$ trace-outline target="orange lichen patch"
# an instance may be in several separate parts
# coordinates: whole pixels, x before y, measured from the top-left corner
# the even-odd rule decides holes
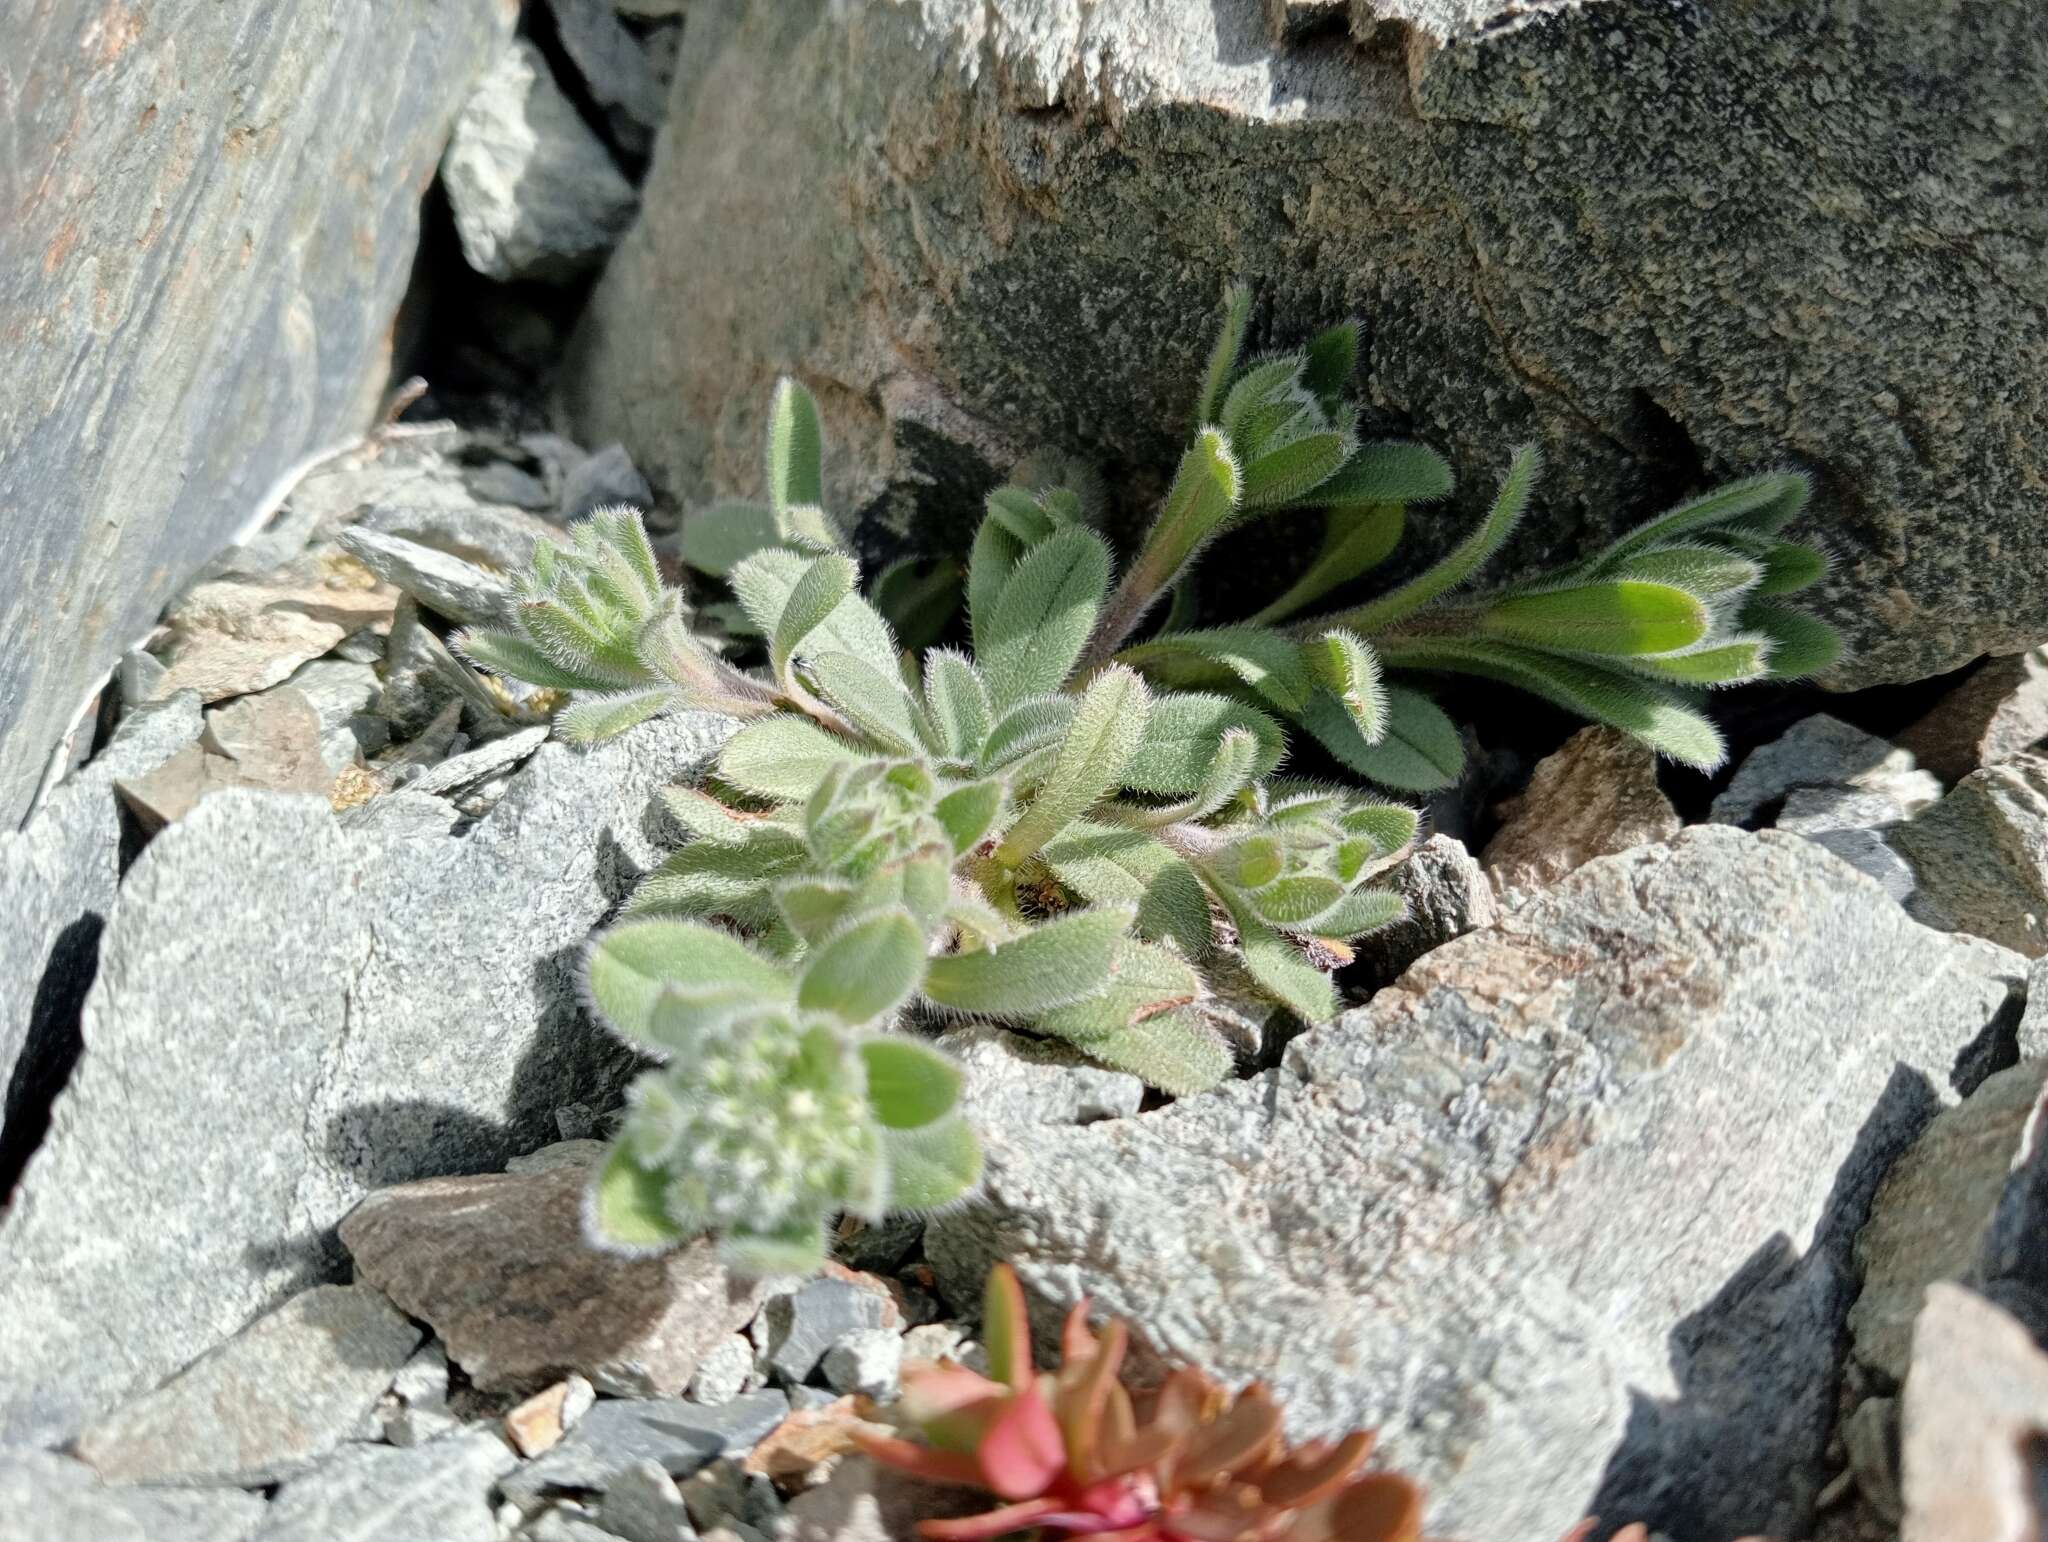
[[[80,239],[80,232],[76,220],[66,220],[60,227],[45,251],[42,266],[46,277],[54,274],[77,245]]]

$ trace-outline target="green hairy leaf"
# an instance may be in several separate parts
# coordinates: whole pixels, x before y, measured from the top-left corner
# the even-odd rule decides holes
[[[806,1010],[826,1013],[852,1025],[871,1023],[892,1013],[915,989],[924,967],[924,938],[908,912],[894,909],[856,921],[819,946],[806,962],[798,987],[798,1005]]]
[[[1111,666],[1090,684],[1039,790],[1005,834],[996,852],[997,862],[1014,869],[1119,785],[1137,747],[1146,740],[1151,698],[1140,676],[1121,666]]]
[[[1223,696],[1201,693],[1168,693],[1155,698],[1145,734],[1122,769],[1123,785],[1137,791],[1167,796],[1186,795],[1198,791],[1225,735],[1236,730],[1250,735],[1258,747],[1254,775],[1262,776],[1270,772],[1285,751],[1284,735],[1273,719],[1257,709]]]
[[[916,1130],[885,1130],[884,1147],[889,1183],[887,1199],[889,1209],[914,1213],[927,1212],[954,1203],[975,1188],[981,1178],[982,1152],[971,1129],[959,1117],[950,1117]]]
[[[1695,594],[1669,584],[1635,580],[1610,579],[1550,591],[1510,595],[1494,602],[1477,617],[1477,628],[1483,635],[1589,653],[1631,655],[1666,653],[1690,647],[1705,638],[1712,621],[1707,605]]]
[[[1450,466],[1440,455],[1424,446],[1400,441],[1378,441],[1359,444],[1340,469],[1313,490],[1312,501],[1319,505],[1396,505],[1435,500],[1449,495],[1455,483]]]
[[[861,1045],[869,1095],[879,1121],[887,1129],[914,1129],[931,1124],[951,1112],[958,1099],[965,1077],[952,1060],[921,1042],[905,1037],[870,1039]]]
[[[1073,914],[1035,928],[999,948],[953,954],[929,962],[924,994],[936,1004],[958,1012],[1001,1019],[1030,1018],[1093,994],[1106,984],[1132,916],[1127,909],[1107,907]]]
[[[727,500],[692,512],[684,519],[681,538],[681,556],[688,565],[713,577],[726,578],[739,563],[761,550],[781,543],[782,535],[774,509],[752,502]]]
[[[807,799],[831,768],[857,752],[850,746],[805,719],[780,714],[745,726],[728,742],[718,761],[719,775],[735,787],[758,796],[789,801]]]
[[[787,686],[791,661],[799,646],[820,627],[854,589],[859,572],[851,560],[837,555],[816,559],[805,566],[789,589],[775,620],[763,630],[770,636],[770,665],[777,680]]]
[[[758,1004],[787,1001],[793,984],[781,969],[726,932],[691,922],[650,919],[628,922],[609,930],[587,954],[584,978],[592,1000],[607,1023],[630,1042],[662,1054],[682,1048],[672,1037],[655,1037],[656,1003],[664,1003],[668,1028],[717,1025]]]
[[[1191,427],[1196,434],[1215,421],[1222,408],[1225,393],[1241,352],[1249,325],[1253,294],[1247,285],[1235,285],[1226,290],[1222,305],[1222,320],[1212,347]]]
[[[978,661],[994,705],[999,711],[1027,697],[1056,690],[1064,683],[1095,625],[1109,583],[1110,559],[1106,544],[1095,533],[1071,526],[1045,539],[1018,563],[995,602],[986,645],[978,648]]]
[[[823,434],[816,401],[806,387],[786,376],[777,383],[770,405],[767,457],[767,481],[772,507],[778,515],[794,506],[823,506],[822,460]]]
[[[1230,1075],[1234,1060],[1224,1040],[1192,1011],[1170,1009],[1090,1041],[1088,1051],[1094,1059],[1137,1076],[1170,1095],[1185,1097],[1210,1091]]]
[[[1309,604],[1385,561],[1397,546],[1405,528],[1405,507],[1397,503],[1342,503],[1331,507],[1321,548],[1292,586],[1252,617],[1259,624],[1273,624],[1295,614]]]

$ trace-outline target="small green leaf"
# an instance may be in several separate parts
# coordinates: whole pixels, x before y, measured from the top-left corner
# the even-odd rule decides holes
[[[970,1127],[959,1116],[950,1116],[915,1130],[882,1130],[883,1150],[887,1168],[887,1204],[891,1210],[917,1213],[934,1210],[957,1201],[979,1183],[982,1170],[982,1151]]]
[[[1313,489],[1307,501],[1317,505],[1389,504],[1402,505],[1447,497],[1454,488],[1454,476],[1446,459],[1422,444],[1405,441],[1377,441],[1358,445],[1344,465],[1324,483]]]
[[[1328,1022],[1337,1012],[1336,992],[1327,975],[1315,968],[1291,940],[1253,915],[1242,903],[1226,893],[1223,898],[1239,933],[1239,947],[1248,972],[1263,991],[1309,1024]]]
[[[1245,901],[1263,921],[1282,928],[1307,928],[1345,897],[1345,886],[1333,878],[1321,874],[1301,873],[1277,879],[1245,894]]]
[[[1318,935],[1347,941],[1404,919],[1408,910],[1406,900],[1396,891],[1361,887],[1353,890],[1334,906],[1317,917],[1310,929]]]
[[[551,601],[521,601],[514,607],[514,621],[541,652],[565,671],[618,688],[646,684],[649,674],[637,656],[630,637],[603,631],[570,607]]]
[[[1384,658],[1391,666],[1465,673],[1501,680],[1552,701],[1590,719],[1619,727],[1659,752],[1701,770],[1714,770],[1725,758],[1725,745],[1712,722],[1673,694],[1649,682],[1636,680],[1599,665],[1518,647],[1510,643],[1460,639],[1403,639],[1385,646]],[[1750,612],[1758,601],[1745,608],[1745,625]]]
[[[1142,679],[1124,666],[1111,666],[1090,682],[1041,787],[1003,837],[995,858],[1005,867],[1014,868],[1032,856],[1046,843],[1117,787],[1135,751],[1146,738],[1151,699]]]
[[[1303,383],[1316,395],[1333,418],[1355,375],[1359,354],[1360,330],[1357,321],[1347,321],[1325,329],[1314,336],[1305,348],[1306,364],[1302,374]]]
[[[949,1113],[957,1103],[964,1080],[962,1069],[945,1054],[919,1041],[895,1036],[869,1039],[858,1046],[865,1065],[869,1100],[879,1124],[893,1130],[914,1129],[932,1124]]]
[[[1179,689],[1200,689],[1240,682],[1283,713],[1303,706],[1313,683],[1302,661],[1300,645],[1274,629],[1245,625],[1169,634],[1124,650],[1118,660],[1140,671],[1157,684]]]
[[[1198,434],[1204,426],[1214,422],[1223,402],[1226,390],[1242,350],[1251,315],[1252,293],[1247,285],[1237,284],[1226,289],[1222,303],[1222,316],[1206,367],[1191,429]]]
[[[891,1013],[915,988],[924,968],[924,938],[907,911],[897,909],[861,918],[816,948],[804,966],[798,989],[798,1005],[807,1011],[825,1013],[853,1026],[871,1023]]]
[[[808,798],[833,765],[864,758],[860,750],[800,716],[780,714],[745,725],[727,744],[718,761],[719,775],[734,788],[783,802],[800,802]]]
[[[1210,818],[1238,797],[1254,779],[1262,750],[1257,736],[1244,728],[1227,729],[1194,791],[1181,801],[1155,805],[1114,802],[1102,806],[1098,816],[1107,822],[1153,829]]]
[[[1507,475],[1488,514],[1467,538],[1430,569],[1377,600],[1318,622],[1303,623],[1319,630],[1333,624],[1345,626],[1367,636],[1415,612],[1465,581],[1503,546],[1521,521],[1541,467],[1541,454],[1533,444],[1516,450]]]
[[[1172,940],[1188,958],[1206,955],[1212,940],[1212,924],[1207,893],[1186,861],[1155,837],[1139,829],[1108,826],[1082,821],[1072,826],[1041,853],[1057,880],[1090,903],[1137,905],[1136,932],[1147,941]]]
[[[1405,508],[1398,503],[1345,503],[1330,507],[1321,548],[1301,575],[1286,591],[1250,618],[1255,623],[1268,626],[1295,614],[1319,598],[1383,562],[1397,546],[1405,527]]]
[[[1385,734],[1388,714],[1387,696],[1377,655],[1361,638],[1341,629],[1331,629],[1301,646],[1303,670],[1344,708],[1367,745],[1377,744]]]
[[[1792,542],[1773,542],[1764,558],[1763,577],[1755,592],[1763,596],[1775,596],[1798,591],[1817,583],[1827,576],[1831,565],[1828,554],[1820,548]]]
[[[1092,1051],[1094,1040],[1127,1028],[1150,1015],[1196,1000],[1201,992],[1200,976],[1181,957],[1164,948],[1126,937],[1120,942],[1112,977],[1104,989],[1080,1001],[1041,1013],[1032,1025],[1036,1031],[1063,1038]]]
[[[1105,907],[1072,914],[1043,924],[998,947],[950,955],[929,961],[923,994],[944,1008],[1003,1019],[1028,1018],[1096,993],[1108,979],[1122,939],[1133,918],[1127,909]]]
[[[773,509],[756,503],[729,500],[694,511],[684,519],[681,536],[681,557],[686,564],[713,577],[726,578],[738,564],[759,551],[779,544],[780,534]]]
[[[1711,603],[1741,594],[1757,585],[1764,573],[1760,563],[1725,546],[1700,544],[1653,548],[1617,563],[1604,576],[1617,579],[1634,579],[1677,586]]]
[[[770,632],[770,663],[775,678],[787,688],[790,663],[800,644],[827,619],[843,599],[853,592],[858,578],[858,567],[847,557],[834,555],[817,558],[808,563],[794,582]]]
[[[611,738],[651,718],[675,704],[673,694],[665,687],[652,690],[588,696],[575,701],[556,715],[556,727],[562,737],[572,743],[589,744]]]
[[[1241,483],[1239,468],[1229,439],[1218,429],[1204,429],[1182,458],[1164,504],[1140,552],[1118,586],[1082,664],[1090,669],[1113,655],[1161,594],[1179,582],[1196,553],[1229,523],[1238,506]]]
[[[1061,688],[1095,625],[1109,583],[1110,557],[1106,543],[1091,531],[1069,525],[1032,549],[1017,565],[995,603],[986,644],[977,646],[977,661],[998,711],[1030,696]]]
[[[823,502],[822,461],[823,433],[816,401],[807,388],[790,377],[783,377],[777,383],[770,407],[767,449],[767,483],[772,507],[778,514],[795,505],[821,506]]]
[[[642,1168],[621,1143],[611,1149],[586,1190],[584,1229],[586,1240],[600,1250],[636,1256],[648,1255],[676,1246],[690,1235],[669,1218],[664,1204],[669,1178],[664,1170]]]
[[[818,691],[868,738],[883,748],[901,754],[915,754],[921,745],[911,698],[896,676],[881,673],[862,660],[845,653],[821,653],[808,660],[808,671]]]
[[[1680,536],[1716,529],[1758,535],[1773,535],[1805,506],[1809,484],[1801,473],[1776,473],[1730,482],[1642,523],[1612,543],[1588,562],[1586,570],[1603,574],[1621,561],[1656,546],[1667,545]]]
[[[1769,660],[1768,678],[1785,681],[1807,678],[1828,668],[1840,657],[1843,645],[1840,633],[1830,623],[1772,600],[1751,600],[1742,610],[1741,623],[1743,627],[1769,637],[1773,645]]]
[[[1717,639],[1711,637],[1689,649],[1673,653],[1618,660],[1630,670],[1680,686],[1711,687],[1740,684],[1765,678],[1769,674],[1773,640],[1758,633]]]
[[[1351,453],[1355,443],[1350,434],[1333,429],[1308,433],[1265,448],[1256,458],[1245,462],[1239,501],[1244,509],[1271,509],[1314,498],[1317,489],[1330,479]]]
[[[625,909],[634,916],[665,914],[686,918],[726,917],[744,926],[762,924],[772,916],[766,890],[781,877],[794,871],[806,857],[803,845],[785,830],[764,830],[739,843],[696,839],[672,854],[640,881]]]
[[[582,972],[588,995],[609,1027],[630,1041],[665,1054],[689,1049],[688,1034],[729,1020],[740,1010],[787,1001],[792,987],[783,969],[723,930],[686,921],[647,919],[626,922],[600,934],[586,955]],[[663,1009],[663,1037],[654,1035],[657,1003]]]
[[[1512,595],[1492,601],[1476,616],[1476,630],[1485,635],[1540,647],[1599,654],[1630,655],[1666,653],[1693,646],[1707,635],[1713,616],[1698,596],[1667,584],[1632,580],[1601,580],[1553,590]]]
[[[1187,796],[1201,790],[1225,734],[1235,730],[1251,733],[1259,748],[1253,777],[1263,777],[1273,769],[1285,751],[1285,738],[1277,723],[1254,707],[1213,693],[1165,693],[1155,698],[1142,741],[1122,771],[1122,784],[1135,791],[1169,797]]]
[[[976,655],[984,654],[992,642],[992,624],[997,603],[1025,550],[1024,544],[995,517],[986,517],[978,527],[970,552],[967,586],[967,599],[971,638]]]
[[[959,787],[938,800],[933,809],[934,816],[945,830],[955,856],[963,855],[977,845],[995,824],[1002,810],[1007,790],[999,779],[987,779]]]
[[[835,651],[850,654],[884,675],[894,675],[900,665],[897,644],[885,621],[857,594],[849,594],[807,633],[807,653]],[[734,569],[730,581],[745,610],[762,635],[771,637],[797,586],[816,559],[778,548],[761,551]]]
[[[978,768],[984,772],[1009,770],[1025,757],[1055,744],[1071,729],[1078,702],[1074,697],[1050,695],[1026,699],[1005,710],[991,729],[981,751]]]
[[[960,653],[947,649],[935,649],[924,655],[924,693],[928,715],[938,732],[946,756],[969,759],[978,753],[989,735],[993,713],[986,687],[972,662]]]
[[[1464,764],[1464,748],[1454,724],[1424,695],[1406,687],[1389,686],[1386,692],[1386,731],[1377,742],[1367,743],[1347,709],[1327,690],[1320,691],[1298,721],[1343,765],[1383,786],[1409,792],[1430,792],[1456,783]]]
[[[777,909],[793,933],[807,943],[815,943],[841,925],[855,901],[855,888],[850,882],[840,879],[812,876],[791,877],[776,887],[773,896]]]
[[[798,1220],[775,1232],[759,1232],[737,1227],[721,1238],[720,1257],[731,1271],[744,1277],[783,1276],[805,1277],[816,1273],[826,1262],[826,1241],[823,1221]]]
[[[611,690],[618,682],[563,665],[524,637],[497,630],[465,629],[452,639],[453,651],[475,667],[532,685],[559,690]]]
[[[1223,1038],[1191,1010],[1181,1009],[1156,1014],[1088,1042],[1085,1052],[1104,1065],[1133,1074],[1164,1093],[1178,1097],[1193,1096],[1217,1088],[1233,1071],[1233,1057]]]
[[[1348,834],[1366,836],[1374,842],[1377,852],[1383,857],[1404,851],[1414,843],[1420,831],[1421,817],[1417,810],[1402,805],[1369,803],[1353,805],[1339,817],[1339,828]]]
[[[987,517],[995,521],[1019,543],[1020,547],[1027,550],[1052,534],[1061,524],[1042,504],[1038,496],[1025,488],[1014,486],[1002,486],[989,493],[985,504]]]

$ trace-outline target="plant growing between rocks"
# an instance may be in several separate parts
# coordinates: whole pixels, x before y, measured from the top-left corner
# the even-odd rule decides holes
[[[1809,672],[1834,657],[1834,633],[1779,600],[1825,571],[1821,553],[1777,538],[1806,498],[1800,476],[1755,477],[1680,506],[1571,567],[1477,598],[1456,592],[1507,539],[1528,502],[1537,456],[1520,451],[1487,518],[1442,561],[1379,598],[1302,621],[1295,617],[1389,556],[1411,505],[1450,490],[1444,461],[1416,444],[1357,442],[1350,397],[1356,329],[1338,326],[1296,353],[1241,363],[1250,298],[1234,290],[1199,393],[1195,433],[1155,523],[1121,578],[1099,533],[1100,487],[1084,469],[1041,455],[989,496],[964,577],[970,650],[900,643],[944,634],[951,595],[899,565],[865,598],[844,536],[822,508],[822,426],[809,393],[785,380],[771,405],[765,504],[724,503],[692,519],[684,558],[728,582],[737,602],[714,618],[766,652],[758,671],[728,662],[662,574],[637,514],[605,509],[537,551],[504,627],[467,631],[458,645],[479,666],[572,694],[558,724],[569,739],[600,739],[677,706],[741,719],[703,790],[676,789],[669,808],[693,838],[646,879],[586,963],[592,1003],[617,1032],[670,1064],[637,1083],[623,1136],[593,1194],[593,1231],[625,1246],[653,1247],[713,1226],[748,1267],[800,1269],[818,1261],[829,1214],[943,1205],[976,1181],[976,1146],[953,1110],[959,1074],[941,1055],[889,1030],[905,1008],[998,1021],[1058,1037],[1173,1094],[1206,1090],[1230,1071],[1230,1055],[1200,1014],[1218,957],[1239,960],[1258,991],[1312,1022],[1337,1010],[1328,970],[1348,957],[1347,942],[1402,915],[1399,897],[1368,882],[1405,855],[1419,828],[1415,810],[1353,790],[1278,777],[1292,723],[1356,773],[1397,792],[1424,792],[1455,779],[1463,751],[1451,722],[1409,679],[1442,671],[1502,678],[1621,728],[1688,764],[1717,764],[1722,741],[1692,697],[1697,688]],[[1269,512],[1303,505],[1328,511],[1321,550],[1287,592],[1235,627],[1138,631],[1219,533]]]
[[[1034,1370],[1022,1291],[1008,1264],[997,1264],[987,1280],[982,1324],[991,1377],[947,1361],[911,1363],[903,1372],[903,1412],[924,1436],[924,1444],[869,1433],[855,1436],[870,1457],[931,1482],[984,1489],[1003,1503],[981,1516],[919,1522],[916,1533],[932,1542],[968,1542],[1019,1533],[1065,1536],[1096,1535],[1141,1542],[1419,1542],[1423,1496],[1414,1483],[1392,1472],[1361,1470],[1374,1442],[1369,1432],[1288,1448],[1279,1409],[1256,1383],[1233,1395],[1192,1367],[1176,1370],[1154,1391],[1134,1394],[1119,1378],[1130,1338],[1127,1324],[1113,1319],[1099,1335],[1088,1326],[1088,1299],[1077,1302],[1063,1324],[1061,1367],[1045,1374]]]

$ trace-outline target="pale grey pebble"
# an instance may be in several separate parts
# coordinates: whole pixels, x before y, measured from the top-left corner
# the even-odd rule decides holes
[[[837,1279],[817,1279],[788,1294],[770,1298],[748,1329],[771,1379],[791,1386],[807,1381],[817,1369],[828,1348],[851,1333],[884,1325],[885,1301],[873,1293]]]
[[[450,1370],[445,1348],[436,1340],[430,1340],[399,1372],[371,1415],[383,1440],[394,1446],[411,1447],[423,1444],[458,1427],[462,1420],[449,1408]]]
[[[860,1394],[881,1402],[892,1399],[897,1394],[904,1351],[903,1336],[885,1327],[859,1331],[841,1338],[825,1355],[821,1364],[827,1385],[840,1394]]]
[[[652,490],[622,444],[612,443],[586,457],[564,473],[560,505],[561,517],[571,520],[581,518],[602,507],[625,505],[643,511],[652,504]]]
[[[719,1405],[761,1385],[765,1377],[757,1366],[755,1348],[745,1336],[734,1334],[716,1344],[701,1359],[689,1385],[687,1397],[707,1405]]]

